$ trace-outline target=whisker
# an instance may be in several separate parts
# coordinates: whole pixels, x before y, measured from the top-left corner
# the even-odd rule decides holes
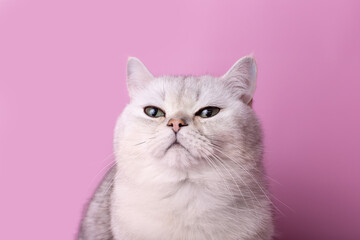
[[[132,145],[135,146],[136,146],[146,143],[146,141],[145,141]]]
[[[236,186],[238,191],[242,198],[247,208],[244,210],[250,212],[250,214],[256,217],[256,216],[258,213],[251,208],[250,207],[247,202],[245,197],[233,175],[231,173],[226,166],[219,157],[214,154],[210,152],[209,153],[210,155],[214,157],[221,163],[223,167],[228,173],[231,177]],[[238,176],[245,186],[247,186],[250,191],[252,194],[254,199],[252,199],[250,200],[257,200],[260,206],[262,206],[262,205],[256,197],[254,193],[252,191],[242,179],[239,174]],[[235,218],[230,218],[236,222],[238,222],[239,221]],[[235,208],[237,212],[239,209],[239,208]],[[246,230],[249,234],[249,230],[247,229]],[[208,150],[204,148],[202,148],[205,150]],[[259,236],[258,233],[257,235]]]
[[[210,160],[212,159],[208,158],[207,158],[209,165],[213,167],[219,176],[220,178],[223,182],[228,191],[234,200],[235,198],[235,197],[233,193],[230,189],[225,180],[224,179],[223,175],[221,175],[220,170],[217,168],[216,167],[215,163]]]
[[[240,167],[252,178],[259,188],[263,193],[266,198],[270,201],[276,210],[280,212],[284,217],[285,215],[271,200],[267,194],[264,190],[260,185],[258,182],[251,173],[250,173],[242,166],[222,151],[214,146],[215,149],[224,155],[231,161]],[[295,212],[294,210],[284,203],[278,199],[273,195],[271,196],[273,197],[281,203],[292,211]]]
[[[106,164],[102,169],[98,171],[94,177],[92,179],[89,184],[90,187],[94,182],[97,177],[105,170],[109,167],[109,169],[113,167],[116,164],[114,160],[112,160],[112,161]],[[111,157],[113,157],[113,153],[111,154],[103,160],[101,161],[103,162]]]
[[[223,167],[228,173],[231,177],[233,182],[236,186],[238,191],[246,206],[249,211],[255,216],[254,211],[252,211],[252,210],[248,204],[245,197],[238,184],[234,177],[231,173],[226,167],[224,163],[218,158],[217,157],[217,156],[213,154],[209,151],[206,149],[204,148],[202,149],[208,151],[210,155],[214,157],[218,160],[219,160],[219,163],[221,163]],[[233,194],[232,193],[232,197],[235,198]],[[229,187],[227,187],[229,190],[230,191]],[[256,200],[255,194],[254,197]],[[216,164],[214,163],[213,163],[214,165]],[[250,189],[249,189],[250,191],[252,190]],[[243,183],[246,185],[244,182]],[[259,204],[261,205],[260,202]]]
[[[263,176],[264,176],[273,182],[281,186],[282,186],[284,185],[272,177],[265,174],[261,171],[257,170],[259,169],[253,168],[255,169],[251,169],[259,173]],[[239,150],[240,150],[238,145],[231,143],[226,143],[226,145],[230,145],[235,147]],[[213,143],[210,144],[217,146],[219,148],[220,148],[222,147],[217,144]],[[242,152],[241,155],[243,155]],[[216,136],[215,134],[214,136]]]

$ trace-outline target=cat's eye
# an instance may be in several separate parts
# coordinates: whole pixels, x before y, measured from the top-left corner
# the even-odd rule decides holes
[[[165,112],[159,108],[152,106],[147,106],[149,107],[145,107],[144,110],[145,114],[149,116],[154,118],[163,117],[165,116]]]
[[[214,107],[208,106],[210,107],[206,107],[199,110],[199,111],[194,115],[199,116],[203,118],[207,118],[212,117],[219,113],[220,109],[221,108],[215,107]]]

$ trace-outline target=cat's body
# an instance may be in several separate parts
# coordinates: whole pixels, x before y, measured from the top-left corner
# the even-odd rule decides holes
[[[272,209],[264,179],[262,163],[262,138],[261,129],[250,105],[255,88],[256,66],[252,57],[245,57],[237,62],[223,77],[217,78],[209,76],[153,77],[137,59],[130,59],[128,65],[128,88],[132,102],[125,108],[116,125],[114,143],[116,166],[111,169],[98,188],[90,202],[79,233],[79,239],[158,240],[196,240],[225,239],[270,240],[273,234]]]

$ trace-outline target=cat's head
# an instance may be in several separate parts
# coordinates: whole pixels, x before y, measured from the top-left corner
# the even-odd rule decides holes
[[[127,84],[130,97],[130,102],[125,109],[118,122],[115,133],[115,152],[119,157],[123,154],[134,158],[133,161],[148,161],[152,163],[166,164],[171,167],[180,168],[187,168],[203,162],[211,162],[221,158],[238,161],[238,158],[249,159],[259,158],[261,151],[261,133],[259,125],[251,106],[253,96],[255,92],[257,69],[253,56],[246,56],[239,60],[221,77],[207,76],[153,76],[140,60],[133,58],[128,58],[127,69]]]

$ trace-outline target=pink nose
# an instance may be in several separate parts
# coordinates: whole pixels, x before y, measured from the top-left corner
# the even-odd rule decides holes
[[[177,133],[180,129],[183,126],[187,126],[187,125],[184,120],[180,119],[170,119],[167,125],[167,126],[171,126],[174,132]]]

